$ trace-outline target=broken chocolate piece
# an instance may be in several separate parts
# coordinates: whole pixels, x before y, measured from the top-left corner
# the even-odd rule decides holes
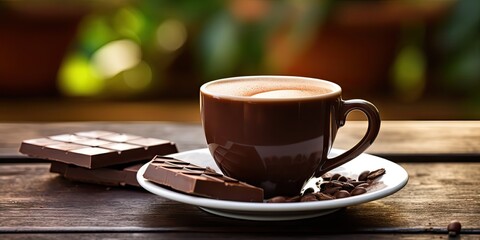
[[[212,171],[209,169],[200,167],[178,159],[166,158],[156,156],[148,166],[143,176],[146,179],[161,185],[169,187],[175,190],[194,195],[225,200],[253,202],[263,202],[263,189],[259,188]]]

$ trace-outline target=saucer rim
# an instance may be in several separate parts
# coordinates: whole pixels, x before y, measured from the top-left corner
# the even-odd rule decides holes
[[[362,158],[368,158],[384,164],[387,171],[386,177],[390,177],[392,171],[400,175],[394,177],[399,178],[395,185],[389,185],[385,188],[359,195],[346,198],[329,200],[327,201],[303,202],[286,203],[244,202],[214,199],[191,195],[171,190],[154,183],[144,178],[143,175],[150,162],[143,165],[139,170],[136,175],[138,183],[145,189],[152,193],[171,200],[188,204],[203,208],[219,210],[259,212],[302,212],[331,209],[346,207],[368,202],[382,198],[393,194],[403,188],[408,183],[408,174],[404,168],[393,162],[377,156],[366,153],[362,154],[350,162],[358,161]],[[182,156],[207,152],[211,156],[207,148],[201,148],[168,155],[172,157],[182,158]],[[331,154],[336,155],[341,154],[345,150],[336,149],[332,149]],[[348,166],[348,162],[340,167]],[[335,172],[335,168],[330,172]]]

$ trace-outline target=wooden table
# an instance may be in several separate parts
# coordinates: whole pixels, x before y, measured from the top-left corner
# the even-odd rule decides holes
[[[19,143],[24,139],[85,130],[110,130],[171,140],[176,142],[180,151],[206,147],[201,126],[196,124],[181,124],[161,122],[126,122],[36,123],[0,123],[0,239],[50,238],[67,239],[103,237],[126,239],[192,237],[209,238],[252,238],[257,237],[272,238],[318,238],[318,235],[326,235],[331,238],[349,238],[362,239],[398,237],[417,239],[448,238],[446,227],[451,220],[457,219],[463,224],[461,239],[480,239],[480,121],[436,122],[403,122],[383,121],[380,135],[368,152],[397,162],[408,171],[410,178],[406,187],[393,195],[375,201],[346,208],[338,212],[322,217],[297,221],[263,222],[229,219],[207,213],[195,207],[165,199],[139,189],[108,187],[69,181],[49,172],[49,164],[45,162],[36,162],[18,154]],[[366,126],[364,122],[349,122],[340,132],[335,145],[338,148],[348,148],[360,138]]]

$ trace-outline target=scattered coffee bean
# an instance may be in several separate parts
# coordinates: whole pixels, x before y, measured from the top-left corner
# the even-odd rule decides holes
[[[323,183],[318,182],[317,185],[318,187],[320,192],[324,191],[325,190],[328,183],[327,182],[323,182]]]
[[[318,191],[322,192],[324,191],[328,188],[334,187],[329,183],[331,182],[324,182],[320,185],[319,189],[321,189]]]
[[[355,187],[354,185],[347,182],[345,182],[344,184],[343,182],[342,188],[343,190],[350,191],[354,189]]]
[[[459,221],[455,220],[454,220],[450,222],[447,227],[447,230],[450,236],[455,236],[460,233],[461,229],[461,223]]]
[[[318,192],[313,194],[317,197],[318,200],[330,200],[334,199],[334,197],[330,195],[324,193]]]
[[[371,185],[367,183],[363,183],[358,185],[355,187],[359,187],[366,188],[370,186]]]
[[[303,194],[305,195],[311,193],[315,192],[314,191],[314,189],[310,187],[310,188],[305,189]]]
[[[286,199],[286,202],[299,202],[301,198],[301,196],[297,195],[298,196],[294,196]]]
[[[313,194],[309,194],[302,196],[300,200],[300,202],[304,202],[317,201],[317,197]]]
[[[359,175],[357,180],[342,175],[338,173],[333,174],[331,173],[326,173],[322,175],[322,179],[315,183],[315,184],[319,189],[316,193],[314,188],[308,188],[300,195],[289,197],[279,196],[271,198],[266,201],[268,203],[302,202],[315,201],[319,201],[337,199],[360,195],[367,193],[370,185],[378,178],[386,173],[385,169],[381,168],[373,171],[364,171]],[[452,222],[452,226],[448,225],[450,234],[458,232],[454,230],[450,231],[450,228],[454,229],[457,225]],[[461,225],[457,228],[460,229]],[[457,221],[458,224],[461,224]]]
[[[381,176],[386,172],[384,168],[379,168],[381,169],[378,169],[374,171],[370,172],[370,175],[369,173],[367,179],[369,180],[373,180]]]
[[[337,173],[336,173],[329,179],[332,180],[337,180],[340,176],[341,178],[341,175]]]
[[[326,188],[323,192],[326,194],[334,195],[337,191],[341,190],[341,187],[333,187],[329,188]]]
[[[282,203],[287,202],[285,197],[283,196],[278,196],[271,198],[267,200],[267,203]]]
[[[349,183],[356,187],[357,186],[361,184],[363,184],[367,182],[365,181],[361,181],[351,180],[347,182]]]
[[[338,181],[343,182],[347,182],[348,181],[347,177],[343,176],[340,176],[338,179]]]
[[[367,190],[365,188],[361,187],[357,187],[355,188],[350,192],[351,196],[354,196],[363,194],[367,192]]]
[[[342,187],[343,185],[343,183],[337,180],[333,180],[329,182],[328,181],[327,187]]]
[[[366,170],[367,171],[363,171],[358,177],[358,181],[366,181],[368,176],[370,173],[370,171]]]
[[[350,197],[350,193],[348,191],[344,190],[339,190],[339,191],[335,193],[334,197],[337,199],[343,198]]]

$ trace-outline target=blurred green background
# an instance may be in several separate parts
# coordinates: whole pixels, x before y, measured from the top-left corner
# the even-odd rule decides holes
[[[42,0],[38,1],[0,1],[0,121],[58,120],[162,120],[197,121],[198,89],[201,84],[211,80],[230,76],[268,74],[296,75],[320,78],[336,82],[344,89],[344,98],[365,98],[379,106],[384,119],[480,119],[480,0],[437,0],[411,1],[258,0],[108,1],[73,1]],[[185,111],[193,112],[182,117],[164,117],[169,114],[183,115]],[[108,113],[101,109],[115,109]],[[27,108],[34,113],[25,114]]]

